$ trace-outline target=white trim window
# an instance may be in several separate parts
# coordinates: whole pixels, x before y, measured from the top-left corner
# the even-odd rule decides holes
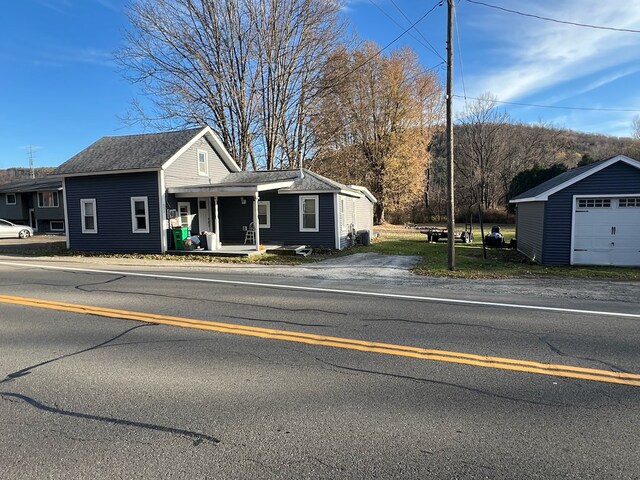
[[[178,202],[178,213],[181,227],[187,227],[191,230],[191,223],[193,218],[191,214],[191,206],[190,202]]]
[[[16,205],[17,201],[17,197],[15,193],[7,193],[6,196],[6,205]]]
[[[64,225],[64,221],[62,220],[50,220],[50,231],[53,232],[64,232],[65,230]]]
[[[42,192],[38,192],[38,208],[54,208],[59,207],[59,196],[57,191],[46,191]]]
[[[208,176],[208,153],[206,150],[202,150],[198,149],[197,151],[198,169],[198,176]]]
[[[319,232],[319,198],[316,194],[311,196],[299,196],[299,211],[300,215],[299,220],[299,232]]]
[[[352,199],[352,220],[353,228],[357,230],[358,230],[357,217],[357,201],[356,199]]]
[[[346,204],[346,199],[343,197],[339,197],[339,207],[340,225],[342,233],[347,231],[347,227]]]
[[[148,197],[131,197],[131,207],[132,229],[132,233],[149,233],[149,222],[148,201]]]
[[[97,223],[97,216],[96,199],[80,199],[81,209],[81,221],[82,233],[93,234],[98,234]]]
[[[258,220],[260,228],[270,228],[270,201],[258,201]]]

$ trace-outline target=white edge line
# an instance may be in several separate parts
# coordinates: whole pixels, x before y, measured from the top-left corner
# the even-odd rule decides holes
[[[474,305],[533,310],[567,313],[575,313],[602,316],[614,316],[640,319],[640,314],[564,308],[479,301],[419,296],[413,295],[372,292],[329,288],[311,287],[232,280],[211,279],[187,277],[174,275],[165,275],[109,270],[68,267],[46,266],[15,262],[6,262],[0,261],[0,265],[45,269],[117,275],[135,277],[151,278],[171,280],[190,281],[202,283],[229,284],[279,289],[354,295],[371,297],[400,299],[405,300],[460,304],[461,305]]]

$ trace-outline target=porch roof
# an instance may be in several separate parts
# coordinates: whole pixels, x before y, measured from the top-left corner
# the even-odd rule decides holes
[[[178,197],[184,197],[197,196],[201,197],[212,196],[251,196],[256,193],[271,190],[278,190],[278,193],[289,194],[336,192],[355,197],[365,196],[375,203],[375,199],[364,187],[348,186],[344,185],[305,169],[301,177],[299,169],[292,170],[235,172],[230,173],[218,183],[207,185],[197,185],[168,188],[168,193],[174,194]]]

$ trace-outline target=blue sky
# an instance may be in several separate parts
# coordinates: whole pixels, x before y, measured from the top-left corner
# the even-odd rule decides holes
[[[122,120],[137,92],[123,77],[111,54],[122,46],[123,32],[127,25],[123,11],[126,0],[1,0],[0,28],[0,168],[28,165],[26,145],[35,145],[35,166],[56,166],[104,135],[142,133],[142,127],[127,127]],[[516,121],[529,122],[543,121],[565,128],[621,136],[630,135],[632,118],[640,112],[640,34],[578,27],[520,16],[459,0],[457,10],[458,39],[455,44],[455,94],[471,98],[489,91],[501,101],[517,103],[607,109],[634,110],[626,112],[556,109],[509,105],[501,105]],[[628,0],[622,9],[618,1],[584,0],[538,0],[531,2],[511,0],[486,0],[489,4],[572,22],[640,30],[640,0]],[[343,12],[359,35],[385,46],[434,6],[436,0],[348,0]],[[418,53],[425,69],[439,65],[445,55],[446,6],[440,6],[390,48],[408,45]],[[456,111],[464,107],[464,98],[456,98]],[[445,70],[441,65],[436,69],[444,82]]]

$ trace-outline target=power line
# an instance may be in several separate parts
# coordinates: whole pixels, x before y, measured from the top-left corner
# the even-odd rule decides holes
[[[455,29],[458,46],[458,55],[460,63],[461,78],[463,90],[465,105],[466,106],[467,99],[466,88],[464,78],[464,71],[462,55],[461,44],[459,32],[458,20],[457,19],[458,15],[455,9],[453,11],[453,15],[455,23]]]
[[[549,17],[541,16],[510,9],[475,0],[465,0],[470,3],[487,7],[518,15],[537,19],[562,24],[595,29],[606,30],[630,33],[640,33],[640,30],[619,28],[574,22],[561,20]]]
[[[561,109],[568,110],[593,111],[618,112],[640,113],[640,109],[628,109],[608,108],[586,107],[559,106],[555,105],[531,104],[526,103],[512,102],[491,99],[496,103],[518,106],[534,107],[539,108]],[[466,97],[467,99],[474,100],[483,100],[475,97]],[[454,95],[453,97],[466,98],[458,95]]]
[[[424,41],[430,50],[439,57],[442,61],[446,61],[445,59],[435,48],[423,34],[419,29],[415,29],[418,34]],[[407,21],[407,22],[411,23],[411,20],[405,13],[397,4],[394,0],[390,0],[393,5]],[[390,18],[395,22],[395,21],[391,16]],[[424,43],[420,42],[421,43],[424,45]],[[374,0],[369,0],[372,1]],[[400,25],[396,22],[400,26]]]

